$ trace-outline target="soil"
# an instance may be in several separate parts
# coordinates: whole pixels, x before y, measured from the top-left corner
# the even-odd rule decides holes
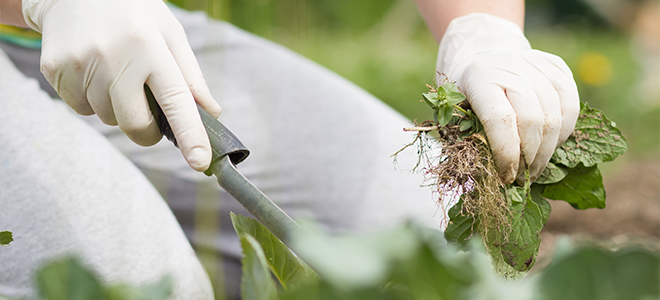
[[[594,243],[613,245],[621,245],[631,243],[639,244],[656,249],[660,248],[660,158],[655,160],[627,162],[615,171],[606,172],[603,175],[607,198],[606,203],[607,207],[603,209],[576,210],[567,203],[562,201],[551,201],[552,209],[548,222],[541,233],[542,240],[537,264],[533,269],[540,269],[549,262],[554,244],[558,236],[567,235],[576,243]]]

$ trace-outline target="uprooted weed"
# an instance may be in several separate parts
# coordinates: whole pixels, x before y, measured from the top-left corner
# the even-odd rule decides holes
[[[395,157],[404,150],[411,147],[417,148],[418,160],[412,171],[423,172],[433,190],[440,208],[445,209],[451,205],[448,201],[456,201],[451,195],[461,195],[463,201],[461,214],[473,217],[477,220],[473,225],[479,227],[471,229],[473,233],[479,233],[487,245],[488,231],[494,229],[505,234],[509,232],[511,227],[510,214],[506,199],[503,193],[504,185],[499,176],[486,138],[482,131],[470,134],[468,130],[460,130],[460,118],[470,117],[460,114],[454,114],[459,120],[438,128],[436,121],[426,121],[411,129],[418,131],[413,141],[394,154]],[[459,104],[464,110],[469,111],[470,107],[466,100]],[[437,137],[429,136],[432,131],[437,132]],[[432,153],[428,149],[440,149]],[[442,220],[446,225],[450,220]],[[429,143],[438,143],[430,146]]]

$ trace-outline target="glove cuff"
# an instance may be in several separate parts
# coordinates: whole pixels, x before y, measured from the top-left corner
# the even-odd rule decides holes
[[[460,82],[460,78],[465,68],[472,62],[481,57],[503,51],[531,49],[531,46],[520,27],[511,21],[493,15],[482,13],[472,13],[458,18],[451,21],[440,42],[437,61],[436,70],[447,75],[450,80]],[[439,77],[437,82],[441,82]]]
[[[28,26],[32,29],[42,34],[42,21],[43,17],[42,14],[43,8],[47,2],[52,2],[47,0],[22,0],[22,11],[24,19]]]

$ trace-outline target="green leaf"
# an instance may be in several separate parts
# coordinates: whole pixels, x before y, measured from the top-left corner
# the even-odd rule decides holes
[[[549,202],[544,198],[540,195],[543,193],[545,187],[544,185],[532,184],[531,187],[531,200],[537,204],[542,214],[542,224],[544,227],[549,218],[551,211],[551,206]]]
[[[475,124],[474,127],[473,132],[476,133],[484,131],[483,125],[482,124],[479,119],[475,117],[474,120],[475,120]]]
[[[397,263],[393,264],[393,282],[401,286],[406,286],[407,290],[399,291],[399,299],[439,300],[448,299],[461,299],[464,295],[468,287],[473,283],[474,279],[470,271],[473,267],[463,260],[463,261],[438,260],[436,254],[427,245],[423,245],[410,259]]]
[[[37,286],[40,299],[49,300],[77,300],[96,299],[100,300],[109,299],[104,289],[91,271],[83,267],[81,263],[76,259],[72,258],[68,258],[50,262],[37,273]]]
[[[450,222],[446,229],[445,228],[444,236],[447,241],[455,243],[462,247],[466,246],[468,241],[474,236],[473,230],[479,227],[475,223],[474,217],[467,214],[461,214],[464,193],[457,203],[449,209],[448,214]]]
[[[462,120],[460,123],[459,131],[465,131],[469,129],[473,126],[473,121],[471,120]]]
[[[444,90],[442,91],[446,91],[446,95],[448,95],[453,92],[459,92],[459,90],[457,86],[452,82],[449,81],[445,83],[440,87]]]
[[[446,98],[449,105],[455,105],[461,102],[466,98],[464,94],[457,92],[451,92],[449,93],[448,93]]]
[[[615,124],[608,119],[603,112],[589,107],[586,103],[581,103],[581,110],[574,131],[565,143],[554,152],[551,161],[557,164],[562,164],[571,168],[576,166],[581,163],[586,167],[590,167],[599,163],[611,161],[626,151],[628,146],[627,142]]]
[[[597,166],[585,167],[581,165],[569,170],[567,176],[561,182],[545,186],[542,196],[549,199],[566,201],[574,207],[578,209],[597,208],[605,208],[605,191],[601,174]]]
[[[446,100],[447,95],[449,91],[448,91],[443,87],[445,86],[439,86],[437,90],[438,99],[442,101],[442,100]]]
[[[356,290],[339,288],[326,281],[322,281],[317,284],[304,286],[289,292],[282,293],[278,299],[279,300],[397,300],[401,298],[395,298],[383,293],[381,290],[374,288]]]
[[[383,283],[388,270],[388,265],[391,261],[405,259],[415,252],[419,244],[418,240],[410,229],[405,227],[375,233],[367,236],[359,235],[329,235],[317,229],[303,227],[293,235],[293,243],[299,254],[307,259],[315,268],[325,281],[333,283],[333,285],[347,289],[352,288],[361,288],[376,287]]]
[[[172,277],[166,276],[158,282],[149,285],[141,286],[136,289],[139,296],[137,299],[146,300],[165,300],[170,298],[172,291],[174,285]]]
[[[271,276],[265,254],[259,242],[253,237],[249,235],[240,236],[241,245],[243,250],[242,267],[241,290],[241,298],[247,300],[256,300],[277,299],[277,288],[273,279]]]
[[[559,165],[559,166],[549,161],[544,170],[539,177],[535,181],[536,184],[551,184],[556,183],[560,181],[566,177],[568,173],[568,169],[565,167]]]
[[[544,269],[539,279],[539,292],[546,299],[578,300],[587,299],[614,299],[618,300],[637,299],[660,299],[660,258],[657,252],[643,249],[629,247],[613,252],[601,248],[589,247],[575,250],[563,256],[556,259]]]
[[[499,248],[503,259],[512,267],[516,270],[522,272],[528,271],[534,265],[540,244],[540,232],[543,226],[543,215],[539,207],[531,198],[531,193],[530,189],[522,187],[512,186],[506,190],[507,199],[510,199],[511,223],[511,230],[507,236],[500,236],[501,241]]]
[[[106,288],[109,300],[169,300],[172,293],[173,281],[172,277],[166,276],[156,283],[135,287],[129,286],[125,284],[116,285]]]
[[[511,213],[510,218],[511,230],[505,233],[492,224],[488,229],[487,236],[488,249],[497,267],[500,272],[509,272],[506,266],[510,266],[517,272],[524,272],[529,270],[534,264],[540,244],[540,232],[550,213],[550,206],[545,199],[533,199],[534,195],[541,194],[538,190],[515,186],[511,186],[506,189],[506,193]],[[463,200],[462,195],[460,201],[448,211],[451,223],[445,230],[445,238],[448,242],[452,242],[464,247],[474,234],[477,228],[482,225],[471,216],[461,214]]]
[[[453,111],[454,111],[453,107],[449,105],[444,105],[440,107],[439,108],[438,115],[437,119],[438,118],[437,122],[439,123],[438,125],[439,127],[443,127],[445,126],[450,122],[453,115]]]
[[[306,281],[316,279],[318,276],[308,265],[299,258],[284,244],[279,239],[260,223],[256,220],[231,213],[230,217],[233,225],[239,237],[251,236],[259,242],[265,254],[267,265],[277,278],[284,289],[289,289]]]
[[[436,93],[422,93],[423,99],[426,103],[428,105],[433,109],[436,110],[439,104],[438,94]]]
[[[136,287],[123,284],[109,286],[105,286],[92,271],[82,265],[78,259],[74,258],[65,258],[47,263],[36,275],[37,288],[41,299],[46,300],[84,300],[88,299],[103,300],[165,300],[170,298],[172,291],[173,282],[171,277],[167,276],[155,283]]]
[[[13,240],[13,236],[12,232],[8,231],[1,231],[0,234],[0,245],[5,246],[9,245]]]
[[[370,285],[356,284],[347,285],[330,279],[329,272],[319,267],[319,271],[323,276],[317,284],[282,293],[282,300],[328,300],[332,299],[343,300],[363,300],[367,299],[380,300],[409,299],[413,300],[442,299],[465,299],[468,289],[475,287],[477,280],[486,277],[486,281],[495,279],[493,274],[476,274],[475,265],[489,270],[490,262],[481,260],[477,262],[473,259],[476,255],[462,251],[456,251],[454,247],[447,247],[441,240],[441,231],[407,226],[393,230],[381,231],[364,236],[327,236],[317,231],[300,232],[293,237],[311,247],[306,255],[315,257],[314,261],[329,266],[339,265],[344,274],[343,278],[352,277],[351,283],[360,280],[355,278],[355,273],[367,274],[363,270],[366,266],[361,261],[375,259],[385,263],[381,271],[368,274],[377,279]],[[479,247],[479,257],[485,257],[483,250]],[[346,260],[355,262],[347,265]]]

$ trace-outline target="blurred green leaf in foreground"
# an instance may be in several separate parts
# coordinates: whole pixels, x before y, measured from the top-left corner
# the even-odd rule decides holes
[[[657,299],[660,295],[660,257],[657,251],[633,247],[625,247],[616,251],[595,247],[573,247],[567,239],[558,242],[555,259],[544,270],[519,280],[504,280],[495,273],[491,260],[479,239],[471,239],[464,251],[445,243],[439,231],[409,225],[367,235],[331,236],[307,227],[294,234],[293,244],[299,255],[313,266],[318,273],[305,272],[287,284],[296,288],[278,289],[277,295],[270,294],[265,298],[255,297],[251,294],[243,294],[244,300],[261,299],[313,300],[346,299],[439,299],[534,299],[539,300],[558,299]],[[268,236],[260,233],[257,239],[244,233],[242,239],[253,241],[243,244],[246,254],[272,242]],[[256,232],[268,231],[255,220],[234,216],[233,221],[256,228]],[[279,264],[283,261],[292,261],[284,256],[275,256],[260,260],[262,265],[261,270],[269,269],[268,264]],[[252,289],[258,290],[274,283],[264,280],[250,282]],[[245,284],[245,276],[254,278],[254,274],[243,274]]]
[[[82,264],[79,259],[71,258],[65,258],[53,261],[45,265],[37,274],[36,279],[39,295],[39,299],[46,300],[86,300],[90,299],[99,300],[162,300],[169,299],[172,291],[172,280],[169,276],[155,283],[136,287],[125,285],[113,285],[109,286],[101,281],[93,272]]]

